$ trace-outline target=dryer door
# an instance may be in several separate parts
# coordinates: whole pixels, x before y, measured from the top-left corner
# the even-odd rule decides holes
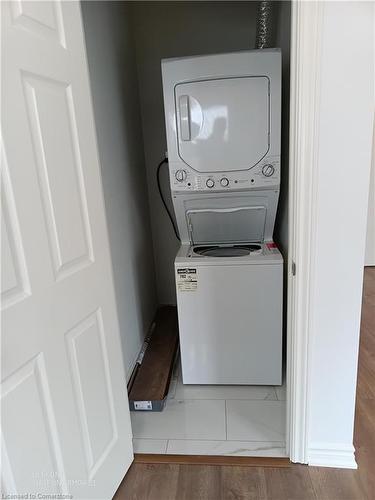
[[[175,88],[175,105],[176,109],[178,149],[179,155],[184,162],[198,172],[210,172],[247,170],[254,166],[267,154],[269,147],[269,116],[270,112],[269,97],[269,79],[263,75],[258,77],[246,77],[215,79],[178,84]]]

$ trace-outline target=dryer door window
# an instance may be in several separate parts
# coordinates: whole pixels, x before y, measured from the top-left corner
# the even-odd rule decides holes
[[[269,79],[264,76],[250,77],[215,79],[175,85],[175,101],[177,124],[178,151],[181,158],[184,162],[198,172],[210,172],[247,170],[254,166],[267,154],[269,147]]]

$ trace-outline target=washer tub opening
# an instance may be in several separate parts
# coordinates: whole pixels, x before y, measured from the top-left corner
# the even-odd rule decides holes
[[[198,246],[194,247],[193,250],[195,254],[212,257],[239,257],[248,255],[253,252],[261,250],[261,245],[253,244],[241,244],[243,245],[220,246],[221,245]]]

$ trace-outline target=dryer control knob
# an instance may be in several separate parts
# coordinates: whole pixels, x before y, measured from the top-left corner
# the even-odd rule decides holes
[[[206,180],[206,186],[209,188],[213,188],[215,184],[215,181],[212,179],[210,178]]]
[[[220,182],[221,186],[226,187],[229,185],[229,181],[228,178],[224,177],[220,180]]]
[[[267,164],[263,166],[262,171],[263,175],[266,177],[270,177],[274,174],[275,170],[274,166],[271,164]]]
[[[178,182],[182,182],[186,179],[187,175],[187,174],[186,170],[180,169],[181,170],[177,170],[175,174],[175,177]]]

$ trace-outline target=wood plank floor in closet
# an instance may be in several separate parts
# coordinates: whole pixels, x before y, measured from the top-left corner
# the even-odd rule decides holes
[[[359,466],[358,470],[350,470],[310,467],[294,464],[290,467],[280,468],[206,465],[152,464],[133,463],[113,499],[118,500],[261,500],[375,500],[375,267],[365,269],[365,274],[362,318],[356,410],[355,437],[356,457]]]

